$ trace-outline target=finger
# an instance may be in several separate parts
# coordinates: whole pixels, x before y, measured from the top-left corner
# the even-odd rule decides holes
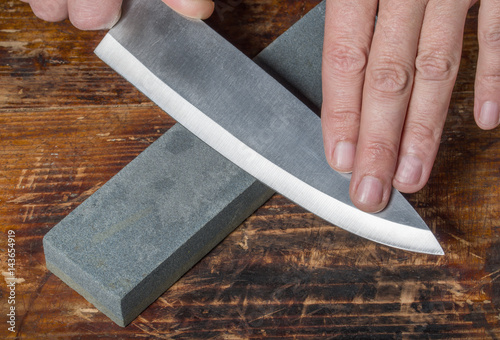
[[[161,0],[175,11],[183,15],[191,18],[200,19],[206,19],[211,16],[214,10],[215,6],[214,2],[210,0]]]
[[[30,0],[29,3],[31,7],[34,14],[39,18],[43,20],[51,22],[55,22],[63,20],[68,17],[67,0]]]
[[[421,33],[415,66],[416,70],[412,94],[403,133],[399,155],[399,162],[393,182],[393,186],[397,189],[404,192],[414,192],[420,190],[428,180],[438,149],[442,131],[448,110],[449,104],[460,63],[464,27],[470,0],[431,0],[427,6]]]
[[[392,179],[394,175],[402,130],[411,92],[413,82],[414,64],[419,36],[425,9],[426,1],[417,0],[409,2],[394,0],[386,0],[379,3],[378,20],[374,35],[367,67],[363,92],[363,101],[359,137],[350,189],[351,199],[356,206],[363,210],[370,212],[379,211],[385,207],[389,199],[392,188]]]
[[[479,14],[478,32],[479,52],[477,66],[475,86],[475,99],[474,116],[479,127],[483,129],[494,129],[500,122],[500,116],[499,112],[500,108],[500,0],[483,0],[480,5]]]
[[[352,171],[357,140],[358,136],[363,84],[370,46],[373,33],[377,4],[376,0],[340,0],[326,2],[325,31],[322,66],[323,96],[322,111],[321,115],[326,159],[330,165],[339,172],[348,172]]]
[[[76,28],[83,30],[90,30],[109,29],[120,19],[122,0],[68,0],[68,9],[69,19]]]

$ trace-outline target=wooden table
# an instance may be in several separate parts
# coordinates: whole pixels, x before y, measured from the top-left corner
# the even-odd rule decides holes
[[[466,29],[463,58],[437,160],[428,185],[421,192],[406,196],[435,233],[447,254],[442,257],[420,255],[388,248],[357,237],[325,222],[279,195],[272,198],[126,328],[120,328],[45,268],[42,238],[49,230],[174,124],[173,120],[96,57],[92,51],[106,32],[79,32],[68,23],[46,23],[35,18],[27,5],[18,1],[2,1],[0,5],[0,264],[2,274],[0,304],[0,337],[40,338],[190,338],[242,339],[256,337],[322,338],[326,337],[417,338],[500,338],[500,203],[500,129],[481,132],[472,119],[474,73],[478,47],[476,41],[477,5],[470,11]],[[221,0],[210,24],[251,58],[315,5],[319,1]],[[16,316],[15,333],[8,331],[8,238],[8,230],[15,232]]]

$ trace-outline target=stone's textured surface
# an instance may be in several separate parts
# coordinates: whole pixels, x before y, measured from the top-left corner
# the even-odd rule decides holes
[[[324,18],[326,1],[323,1],[310,11],[300,20],[281,35],[254,58],[254,61],[277,79],[291,91],[306,103],[311,105],[313,110],[321,107],[322,99],[321,70],[321,65],[324,30]]]
[[[272,191],[225,159],[181,126],[178,123],[48,233],[44,239],[44,245],[47,267],[119,325],[125,326],[237,226],[272,195]]]

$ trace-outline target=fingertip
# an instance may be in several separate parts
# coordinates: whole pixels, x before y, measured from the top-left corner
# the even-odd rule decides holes
[[[68,4],[69,18],[72,24],[77,28],[81,30],[102,30],[109,29],[117,23],[121,16],[121,10],[122,0],[106,0],[104,3],[99,0],[68,0]]]
[[[393,181],[393,186],[398,190],[405,193],[413,193],[418,191],[424,187],[428,177],[424,172],[424,166],[422,160],[416,155],[409,154],[403,156],[399,161],[395,175]]]
[[[390,191],[387,190],[381,180],[373,176],[367,175],[362,178],[357,185],[351,188],[351,199],[355,206],[366,212],[373,213],[379,212],[385,208],[388,202],[390,195]]]
[[[478,28],[477,35],[479,47],[476,70],[475,93],[475,106],[474,115],[477,125],[484,130],[492,130],[500,124],[500,116],[499,112],[500,98],[500,37],[499,33],[500,21],[500,8],[497,1],[483,1],[479,7],[478,20]]]
[[[335,146],[332,151],[330,155],[329,162],[330,166],[335,170],[342,173],[348,173],[352,172],[353,168],[356,148],[355,144],[345,141],[339,141]]]
[[[500,111],[498,103],[491,101],[485,101],[481,106],[478,113],[476,115],[476,122],[479,127],[484,130],[490,130],[496,128],[500,123]]]
[[[203,20],[210,17],[214,11],[215,5],[214,1],[208,0],[161,0],[166,4],[175,11],[184,16],[195,19],[199,19]]]
[[[35,16],[45,21],[52,22],[58,22],[64,20],[68,18],[68,10],[66,0],[57,0],[47,3],[43,1],[37,0],[33,0],[28,2]]]

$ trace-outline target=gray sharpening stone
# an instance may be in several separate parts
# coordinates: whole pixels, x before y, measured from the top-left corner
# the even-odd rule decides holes
[[[44,237],[43,242],[47,268],[120,326],[126,326],[196,263],[241,223],[273,194],[271,190],[213,150],[177,123],[128,165],[59,223]],[[320,106],[321,94],[320,66],[324,19],[324,1],[264,50],[255,60],[283,81],[300,90],[303,96],[316,106]]]
[[[180,125],[177,124],[154,143],[49,232],[44,238],[44,246],[47,268],[59,277],[119,325],[124,326],[132,320],[271,196],[272,191],[217,153]]]

